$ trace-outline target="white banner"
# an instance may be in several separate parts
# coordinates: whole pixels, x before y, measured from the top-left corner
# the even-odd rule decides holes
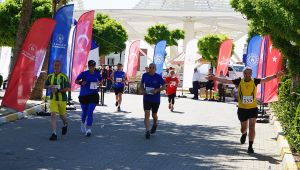
[[[187,44],[185,51],[184,69],[183,74],[183,88],[191,88],[192,86],[192,79],[195,66],[195,60],[200,58],[200,56],[198,53],[197,42],[199,41],[196,39],[190,40]]]
[[[90,50],[88,57],[87,64],[88,66],[88,61],[90,60],[94,60],[96,63],[96,68],[100,67],[99,66],[99,48],[99,47],[92,50]]]
[[[11,47],[0,47],[1,48],[0,51],[0,73],[3,77],[3,80],[6,80],[8,77],[9,71],[9,67],[11,59]]]

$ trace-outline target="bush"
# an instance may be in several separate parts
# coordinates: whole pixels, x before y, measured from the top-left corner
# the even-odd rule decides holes
[[[285,77],[280,85],[279,92],[279,101],[273,104],[272,103],[272,107],[279,120],[281,123],[284,132],[291,147],[300,155],[300,96],[295,95],[291,95],[291,80],[288,76],[286,77]]]

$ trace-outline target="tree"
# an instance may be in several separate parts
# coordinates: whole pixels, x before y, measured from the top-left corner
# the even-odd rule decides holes
[[[176,46],[178,45],[177,41],[181,39],[184,39],[185,35],[184,37],[185,32],[183,30],[177,29],[170,31],[167,26],[161,24],[157,24],[148,28],[148,32],[146,36],[144,38],[145,41],[150,44],[153,45],[157,44],[158,42],[162,40],[166,40],[167,44],[167,46],[171,46],[175,45]]]
[[[292,76],[292,84],[294,91],[300,84],[300,55],[299,51],[300,47],[300,6],[300,1],[296,1],[294,0],[290,1],[274,0],[258,0],[254,1],[236,0],[231,0],[231,5],[235,10],[240,12],[246,16],[249,21],[249,25],[250,29],[249,35],[258,34],[264,35],[269,34],[271,37],[274,46],[278,48],[288,59],[288,69]]]
[[[220,46],[222,43],[223,42],[228,39],[228,36],[223,34],[209,34],[199,39],[197,46],[198,46],[199,54],[201,54],[203,59],[204,59],[207,61],[211,62],[212,66],[215,67],[217,63],[219,51]],[[234,45],[232,48],[232,54],[234,50]]]
[[[119,52],[123,51],[126,47],[126,46],[125,42],[128,40],[128,36],[127,32],[122,25],[115,20],[110,18],[109,17],[109,16],[104,14],[98,13],[95,18],[94,20],[93,27],[93,40],[100,46],[99,50],[99,54],[100,56],[104,56],[109,54],[113,52]]]

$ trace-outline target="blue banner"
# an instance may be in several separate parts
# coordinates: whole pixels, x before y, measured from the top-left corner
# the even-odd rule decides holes
[[[157,44],[156,44],[154,52],[153,63],[156,64],[156,73],[157,73],[161,75],[162,75],[163,70],[163,66],[165,58],[165,54],[166,54],[165,50],[166,46],[166,41],[164,40],[159,41]]]
[[[248,45],[247,52],[246,62],[246,66],[251,67],[252,69],[252,77],[255,78],[257,77],[258,69],[259,60],[261,48],[262,38],[262,37],[258,35],[253,37],[252,37]]]
[[[48,67],[48,74],[54,72],[53,64],[54,60],[60,60],[62,65],[61,66],[61,72],[67,75],[68,75],[69,69],[67,66],[69,65],[68,62],[68,58],[67,56],[69,36],[71,27],[74,21],[73,18],[73,14],[74,6],[72,3],[71,5],[67,5],[62,7],[57,11],[55,16],[54,18],[56,22],[56,25],[54,31],[52,35],[51,44],[51,48]]]

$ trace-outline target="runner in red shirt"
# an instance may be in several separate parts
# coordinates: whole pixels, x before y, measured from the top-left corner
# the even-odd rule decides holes
[[[179,81],[175,74],[175,71],[173,70],[171,70],[170,74],[167,78],[166,76],[165,82],[167,86],[166,85],[167,89],[166,87],[166,93],[168,97],[169,104],[169,108],[172,112],[174,110],[174,106],[176,94],[176,92]]]

